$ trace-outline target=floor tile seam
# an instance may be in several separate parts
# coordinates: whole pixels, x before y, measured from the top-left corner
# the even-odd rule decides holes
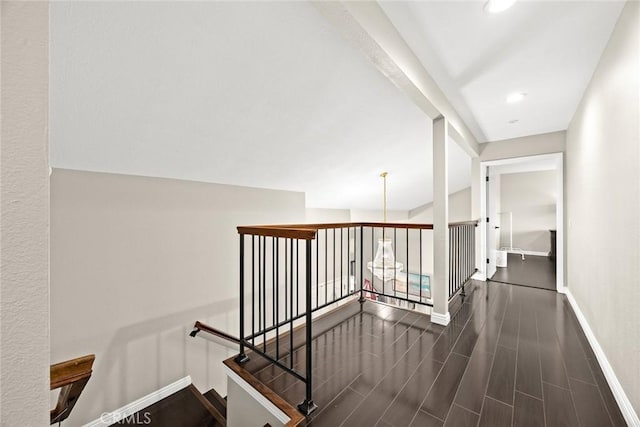
[[[584,331],[582,330],[582,326],[577,322],[577,318],[573,309],[569,303],[566,295],[562,295],[563,307],[563,313],[568,309],[572,310],[568,314],[573,317],[572,322],[577,324],[569,326],[575,330],[575,337],[578,342],[578,347],[580,348],[580,352],[585,359],[589,366],[589,357],[586,352],[584,348],[580,339],[577,335],[581,333],[584,335]],[[589,367],[589,372],[591,376],[594,381],[593,385],[597,385],[597,381],[590,365]]]
[[[604,391],[598,382],[593,368],[589,362],[589,368],[591,371],[593,376],[596,381],[596,386],[602,402],[608,415],[612,425],[615,425],[614,417],[607,404],[604,395]],[[618,403],[614,395],[614,403],[621,413],[622,412],[619,408]],[[608,383],[605,377],[605,387],[609,387]],[[599,364],[596,360],[597,367],[599,368]]]
[[[488,279],[487,282],[499,283],[505,285],[517,286],[527,288],[536,289],[554,292],[558,292],[555,288],[553,289],[541,287],[533,285],[529,285],[517,283]]]
[[[511,407],[513,410],[514,406],[513,404],[509,404],[498,399],[492,397],[488,395],[485,395],[485,398],[492,400],[499,403],[510,407]]]
[[[514,408],[512,411],[511,423],[513,427],[515,420],[515,406],[516,388],[518,371],[517,367],[518,359],[518,355],[520,343],[520,328],[522,320],[522,314],[521,303],[519,300],[518,305],[518,320],[516,344],[514,369],[513,389],[512,402]]]
[[[476,415],[480,416],[480,413],[477,412],[469,408],[468,408],[461,404],[457,403],[454,401],[452,405],[452,407],[455,406],[457,406],[463,409]]]
[[[294,382],[287,387],[285,388],[281,391],[277,392],[274,390],[275,393],[279,395],[286,393],[288,391],[296,385],[297,381],[304,383],[304,381],[302,381],[294,377],[295,378],[295,382]],[[314,391],[321,387],[323,385],[330,380],[335,376],[335,374],[333,375],[328,377],[323,380],[320,384],[315,386]],[[290,374],[280,368],[283,372],[281,374],[273,378],[279,378],[283,375]],[[378,357],[376,355],[372,353],[364,352],[365,353],[370,354],[376,357]],[[363,374],[361,373],[356,376],[356,379],[361,375]],[[354,378],[354,380],[352,382],[356,380]]]
[[[419,408],[420,411],[429,395],[429,394],[433,389],[438,379],[442,373],[444,369],[445,363],[443,362],[435,361],[442,364],[437,374],[432,383],[425,394],[418,408]]]
[[[528,393],[524,392],[520,390],[516,390],[516,394],[518,393],[526,396],[530,398],[532,398],[541,402],[543,401],[543,399],[539,397],[534,396]],[[515,399],[514,401],[514,407],[515,405]]]
[[[320,409],[320,412],[317,413],[312,419],[312,420],[330,408],[332,403],[342,394],[342,392],[337,394],[334,398],[327,402],[324,408]],[[358,379],[358,377],[362,374],[360,374],[346,386],[343,391],[348,389],[354,392],[363,397],[362,394],[357,391],[350,386]],[[345,419],[345,421],[348,417],[348,415]],[[350,412],[349,417],[351,414]]]
[[[461,330],[452,346],[451,347],[447,356],[447,357],[443,363],[447,363],[446,362],[456,346],[464,330],[471,321],[476,310],[474,308],[473,310],[464,324],[461,328]],[[470,356],[465,356],[458,353],[455,353],[465,357],[466,357],[470,359]],[[486,322],[486,317],[485,320],[482,326],[483,329]],[[474,343],[474,347],[475,349],[475,345]],[[472,348],[472,352],[473,354],[473,350]]]
[[[389,370],[371,389],[364,397],[363,401],[347,416],[345,417],[345,421],[356,411],[381,383],[390,375],[392,370],[400,363],[399,358],[396,362]],[[400,389],[401,390],[411,378],[409,375],[409,378],[405,381]],[[362,375],[361,373],[349,384],[353,384],[358,377]],[[413,371],[412,376],[418,368],[417,366]],[[389,406],[388,405],[382,415],[388,410]],[[392,403],[395,399],[395,396],[392,400]]]
[[[536,345],[538,353],[538,364],[540,380],[541,388],[542,401],[543,411],[543,418],[545,427],[547,427],[546,406],[544,395],[544,384],[542,372],[542,362],[539,336],[540,336],[539,332],[538,319],[538,311],[534,311],[534,318],[536,329]]]
[[[569,375],[568,374],[568,378],[571,380],[573,380],[581,383],[587,385],[593,386],[597,388],[600,387],[596,384],[598,383],[591,383],[578,378],[573,377]],[[571,388],[570,386],[569,388]],[[591,369],[590,370],[591,372]]]
[[[422,409],[418,409],[411,419],[408,424],[408,426],[410,426],[414,423],[413,422],[416,418],[418,414],[421,410]],[[422,412],[424,412],[423,410]]]
[[[483,397],[480,412],[482,415],[486,398],[488,398],[487,393],[489,384],[493,370],[493,367],[495,363],[497,344],[499,339],[499,335],[496,343],[493,350],[494,350],[489,371],[486,382],[484,391],[482,395]],[[504,316],[507,306],[506,302],[504,307],[503,312],[501,317],[499,330],[501,331],[504,318]],[[478,421],[479,425],[481,418],[481,416]]]
[[[446,421],[446,419],[443,419],[436,415],[430,412],[426,409],[422,409],[422,407],[421,406],[418,410],[419,413],[421,411],[437,419],[438,420],[443,422],[443,425]]]
[[[464,330],[469,324],[473,318],[473,313],[475,313],[475,309],[472,314],[463,328],[452,348],[451,352],[455,352],[457,354],[470,358],[474,351],[477,344],[477,342],[478,338],[484,329],[487,323],[488,317],[486,314],[485,317],[481,324],[480,331],[477,336],[471,351],[471,354],[468,356],[462,354],[454,351],[454,350]]]
[[[567,379],[567,383],[569,388],[569,394],[570,398],[573,408],[576,419],[580,424],[577,408],[573,394],[573,393],[570,388],[568,369],[567,368],[565,358],[563,353],[561,358]],[[562,351],[563,347],[560,344],[557,328],[554,327],[555,336],[557,341],[557,344]]]
[[[412,378],[429,355],[432,352],[430,351],[421,361],[416,367],[413,371],[407,380],[403,384],[399,391],[388,406],[385,409],[385,410],[379,419],[383,419],[385,415],[398,398],[406,386]],[[424,400],[435,383],[444,365],[444,363],[437,361],[436,362],[441,364],[439,371],[430,387],[424,397],[422,403],[418,407],[419,410]]]

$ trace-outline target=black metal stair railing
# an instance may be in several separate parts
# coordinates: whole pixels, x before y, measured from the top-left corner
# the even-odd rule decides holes
[[[388,303],[431,307],[431,276],[432,262],[431,254],[432,224],[360,223],[341,223],[334,224],[293,225],[238,227],[240,254],[240,318],[239,355],[234,359],[241,364],[248,360],[247,349],[257,353],[305,384],[305,398],[297,407],[306,415],[317,409],[312,396],[313,342],[312,318],[314,313],[347,299],[358,297],[362,303],[368,298]],[[451,254],[451,278],[449,284],[449,295],[454,296],[475,271],[475,222],[450,224]],[[388,262],[376,263],[379,248],[385,241],[392,250],[382,253]]]
[[[476,221],[449,224],[449,301],[458,294],[465,296],[464,286],[471,278],[477,270],[476,266],[476,250],[475,235],[478,222]]]

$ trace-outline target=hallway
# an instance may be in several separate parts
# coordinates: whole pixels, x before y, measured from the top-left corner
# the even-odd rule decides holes
[[[308,420],[312,426],[493,426],[622,426],[626,425],[594,356],[564,295],[537,289],[476,281],[468,284],[468,296],[446,328],[430,323],[428,317],[372,302],[365,303],[361,312],[358,303],[349,303],[319,321],[324,324],[331,317],[335,322],[333,327],[316,327],[317,331],[326,330],[314,339],[314,399],[320,408]],[[255,374],[261,381],[293,404],[298,404],[304,394],[304,384],[269,365]],[[304,360],[303,349],[296,359]]]
[[[509,252],[507,262],[507,267],[498,267],[495,274],[490,280],[496,282],[552,290],[556,291],[556,265],[555,261],[545,256],[540,256],[526,255],[524,261],[519,254]]]

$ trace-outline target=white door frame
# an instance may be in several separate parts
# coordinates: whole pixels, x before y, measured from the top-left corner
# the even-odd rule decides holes
[[[556,290],[560,293],[565,293],[564,273],[565,269],[564,233],[565,229],[564,212],[564,156],[562,152],[556,153],[520,157],[480,162],[481,181],[483,185],[480,185],[480,200],[481,218],[482,224],[486,226],[481,228],[479,248],[481,255],[481,260],[485,262],[487,255],[487,251],[486,232],[481,231],[486,228],[487,209],[486,202],[486,184],[485,186],[487,166],[511,165],[517,173],[518,164],[522,164],[523,160],[531,160],[554,159],[556,163],[557,179],[557,193],[558,195],[556,208]],[[480,270],[484,272],[483,279],[489,279],[486,276],[486,265]],[[523,164],[523,170],[532,171]]]

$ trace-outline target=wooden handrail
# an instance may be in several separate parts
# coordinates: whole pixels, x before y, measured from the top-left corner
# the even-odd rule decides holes
[[[92,374],[92,366],[96,356],[92,354],[52,365],[50,366],[50,390],[61,388],[56,407],[50,413],[50,424],[58,423],[66,419],[69,415]]]
[[[317,230],[309,227],[303,228],[297,228],[278,226],[268,226],[241,226],[237,227],[238,233],[242,235],[254,235],[275,237],[299,239],[304,240],[311,240],[315,239]]]
[[[478,225],[479,221],[480,220],[473,220],[469,221],[463,221],[459,222],[449,223],[449,228],[454,227],[469,225],[474,225],[474,226]]]
[[[201,321],[195,321],[194,328],[190,334],[190,336],[195,337],[198,332],[202,331],[232,342],[236,344],[240,344],[240,339],[210,326],[200,322]]]
[[[433,224],[400,223],[384,222],[349,222],[345,223],[302,224],[255,225],[253,226],[237,226],[238,234],[245,235],[255,235],[298,239],[303,240],[314,240],[318,230],[327,229],[357,227],[402,228],[400,229],[424,229],[429,230],[433,229]],[[455,227],[467,225],[477,225],[479,221],[476,220],[449,223],[449,227]]]

